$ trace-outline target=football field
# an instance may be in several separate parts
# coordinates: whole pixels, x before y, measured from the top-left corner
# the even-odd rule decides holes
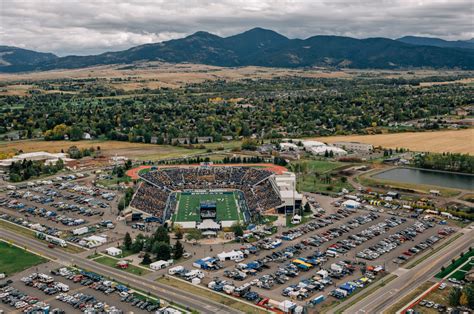
[[[183,192],[179,194],[178,199],[177,212],[174,220],[178,222],[200,221],[200,215],[199,211],[201,202],[210,201],[216,203],[217,211],[217,219],[220,221],[227,221],[240,220],[240,217],[236,202],[236,195],[232,192]]]

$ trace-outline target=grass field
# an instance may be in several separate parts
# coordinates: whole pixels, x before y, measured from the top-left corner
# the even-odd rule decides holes
[[[326,180],[326,175],[341,167],[350,166],[350,164],[323,160],[303,160],[297,163],[303,168],[302,172],[298,175],[297,182],[297,190],[308,192],[338,193],[343,189],[351,190],[354,188],[346,181],[341,181],[339,177],[331,176],[331,180]]]
[[[443,271],[441,271],[435,275],[435,278],[441,279],[442,278],[449,274],[458,267],[467,261],[469,258],[474,256],[474,248],[466,253],[461,257],[457,258],[454,263],[452,263],[446,267]]]
[[[44,258],[26,251],[15,246],[2,241],[0,241],[0,273],[5,273],[6,275],[10,275],[24,270],[42,263],[46,262],[48,261]]]
[[[221,221],[240,220],[239,213],[235,199],[236,195],[232,192],[217,192],[201,193],[192,193],[180,193],[179,197],[178,210],[175,217],[175,221],[180,222],[199,221],[200,219],[199,213],[200,203],[208,201],[212,202],[216,202],[217,210],[217,219]]]
[[[466,129],[462,130],[437,131],[429,132],[409,132],[388,134],[366,135],[334,136],[313,138],[316,140],[328,143],[332,143],[340,141],[352,141],[371,144],[375,146],[380,146],[388,148],[407,148],[413,151],[434,152],[443,153],[441,152],[462,153],[466,153],[474,155],[474,145],[466,145],[466,139],[474,138],[474,129]]]
[[[118,269],[120,269],[116,267],[116,265],[119,260],[107,256],[104,256],[96,258],[95,257],[94,261],[104,265]],[[129,267],[125,269],[121,269],[121,270],[137,275],[144,275],[150,273],[150,271],[141,268],[133,265],[129,264]]]

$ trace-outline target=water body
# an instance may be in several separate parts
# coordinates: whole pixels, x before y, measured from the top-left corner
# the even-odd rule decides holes
[[[423,169],[407,168],[396,168],[379,173],[373,176],[374,178],[414,184],[424,184],[452,188],[470,190],[474,190],[474,175],[449,172],[442,172]]]

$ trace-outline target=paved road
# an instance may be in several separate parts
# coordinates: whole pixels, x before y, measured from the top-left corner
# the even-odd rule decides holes
[[[85,258],[62,251],[58,249],[48,249],[45,244],[41,243],[6,230],[0,230],[0,238],[10,240],[19,245],[40,253],[49,257],[55,258],[57,262],[66,265],[74,264],[81,268],[90,270],[114,279],[130,286],[144,291],[148,291],[152,294],[174,302],[181,305],[197,310],[202,313],[243,313],[234,309],[179,289],[146,279],[135,275],[111,268],[107,266],[95,263]]]
[[[381,313],[399,300],[435,275],[444,264],[448,264],[451,259],[474,244],[473,237],[473,233],[471,229],[461,229],[464,235],[457,239],[446,247],[434,254],[423,262],[409,270],[398,273],[398,277],[377,291],[346,310],[345,313],[354,313],[358,314],[365,313]]]

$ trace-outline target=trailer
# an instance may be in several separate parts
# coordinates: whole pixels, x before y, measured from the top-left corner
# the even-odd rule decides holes
[[[326,298],[324,295],[320,295],[315,298],[313,298],[310,302],[310,304],[315,305],[322,303]]]

